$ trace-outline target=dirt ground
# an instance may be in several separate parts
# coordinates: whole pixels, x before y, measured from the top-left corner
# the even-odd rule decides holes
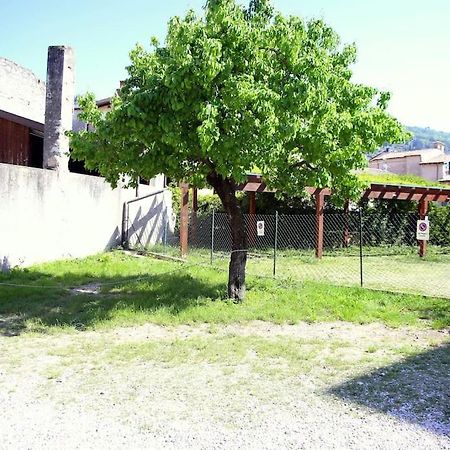
[[[338,322],[313,324],[277,325],[264,322],[253,322],[249,324],[164,327],[149,324],[139,327],[42,335],[34,334],[0,338],[0,448],[189,448],[265,448],[450,449],[450,337],[448,331],[391,329],[378,324],[358,325]]]

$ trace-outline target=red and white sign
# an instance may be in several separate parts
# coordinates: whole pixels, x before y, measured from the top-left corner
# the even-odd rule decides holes
[[[417,240],[429,240],[429,236],[430,226],[428,219],[424,220],[418,220],[417,223],[417,231],[416,236]]]
[[[257,221],[257,236],[264,236],[265,234],[265,225],[264,221]]]

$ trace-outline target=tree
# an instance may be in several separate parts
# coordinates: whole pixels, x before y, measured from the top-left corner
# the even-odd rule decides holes
[[[247,240],[242,212],[236,197],[237,186],[257,166],[267,183],[284,193],[298,195],[305,186],[331,187],[338,196],[349,198],[359,194],[360,185],[351,171],[366,165],[365,152],[372,151],[385,142],[400,142],[404,137],[401,125],[385,112],[389,94],[351,81],[351,64],[355,62],[356,51],[353,45],[341,46],[338,35],[320,20],[305,21],[297,17],[286,17],[274,11],[269,0],[253,0],[247,8],[231,0],[209,0],[201,17],[190,11],[184,18],[175,17],[170,20],[165,44],[160,44],[155,38],[149,51],[138,45],[130,52],[131,63],[128,69],[128,77],[114,100],[112,110],[104,116],[96,108],[93,95],[89,94],[79,100],[83,112],[80,117],[94,126],[95,132],[71,133],[72,158],[85,160],[87,168],[96,169],[113,185],[126,175],[131,186],[141,177],[148,179],[163,172],[173,179],[186,181],[195,186],[210,185],[215,189],[229,217],[232,245],[229,269],[228,296],[238,300],[244,299]]]

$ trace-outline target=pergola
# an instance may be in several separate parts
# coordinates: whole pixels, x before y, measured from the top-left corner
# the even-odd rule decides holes
[[[429,202],[445,202],[450,201],[450,186],[446,188],[372,183],[362,194],[362,198],[367,199],[379,199],[392,200],[417,201],[420,219],[424,219],[428,212]],[[315,253],[317,258],[321,258],[323,254],[324,234],[324,212],[325,198],[331,195],[332,191],[327,188],[321,188],[307,187],[306,190],[309,194],[315,197],[316,235],[316,246]],[[275,192],[273,189],[269,189],[265,183],[261,175],[255,174],[249,174],[246,182],[239,186],[239,190],[247,192],[249,196],[249,215],[256,215],[256,193]],[[180,237],[181,254],[186,256],[188,248],[188,228],[189,206],[189,186],[184,183],[181,186]],[[194,218],[197,210],[197,188],[192,188],[193,197],[192,201]],[[426,253],[427,241],[421,240],[419,243],[419,254],[422,258]]]

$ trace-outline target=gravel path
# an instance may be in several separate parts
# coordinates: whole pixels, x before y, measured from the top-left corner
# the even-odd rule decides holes
[[[193,448],[218,449],[222,448],[275,449],[286,448],[329,449],[450,449],[450,426],[449,367],[450,345],[448,332],[387,329],[380,325],[355,325],[344,323],[280,325],[256,322],[246,325],[163,328],[153,325],[104,331],[37,336],[0,337],[0,448],[36,449],[109,448]],[[198,356],[198,348],[178,359],[162,361],[154,356],[131,357],[139,346],[158,342],[168,346],[194,339],[209,341],[240,338],[263,339],[269,343],[296,340],[300,355],[313,345],[320,349],[308,365],[297,364],[294,368],[283,368],[279,360],[266,358],[249,348],[245,357],[235,361],[224,353],[215,359]],[[405,353],[407,348],[419,349],[431,356],[418,364]],[[329,367],[328,358],[334,352],[355,364]],[[399,387],[406,393],[397,405],[389,395]],[[396,370],[385,368],[386,361]],[[359,391],[354,399],[351,389]]]

